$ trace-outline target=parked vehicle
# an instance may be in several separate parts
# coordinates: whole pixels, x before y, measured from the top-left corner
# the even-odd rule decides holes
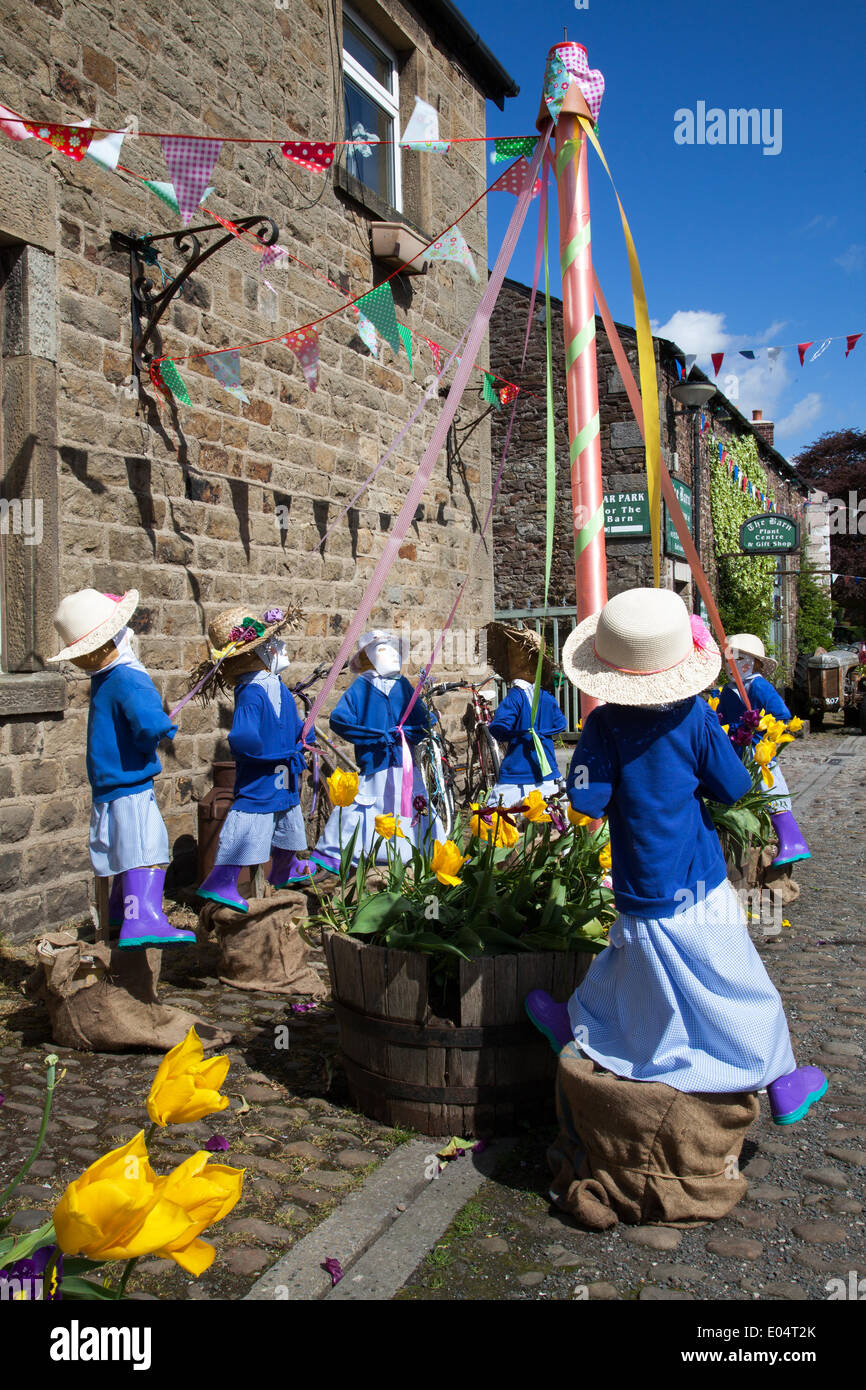
[[[840,648],[827,652],[820,649],[812,656],[801,654],[797,659],[794,675],[794,713],[803,718],[809,718],[812,729],[821,728],[826,713],[842,713],[845,726],[858,726],[862,733],[866,734],[866,671],[862,662],[864,645],[859,643],[850,648]]]

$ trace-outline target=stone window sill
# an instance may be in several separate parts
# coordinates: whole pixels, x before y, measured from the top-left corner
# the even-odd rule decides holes
[[[24,674],[12,674],[0,673],[0,718],[12,715],[39,715],[62,712],[67,707],[66,679],[59,673],[43,671]]]

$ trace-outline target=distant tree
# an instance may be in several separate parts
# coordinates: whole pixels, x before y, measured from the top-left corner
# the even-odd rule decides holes
[[[829,515],[832,569],[840,575],[833,585],[833,597],[851,625],[859,628],[866,624],[866,581],[848,576],[866,576],[866,430],[848,429],[826,433],[792,460],[801,478],[810,486],[825,491],[831,500]]]
[[[797,652],[812,654],[819,645],[829,650],[833,645],[833,626],[832,603],[828,589],[815,579],[815,567],[808,562],[802,562],[797,581],[798,604],[797,625]]]

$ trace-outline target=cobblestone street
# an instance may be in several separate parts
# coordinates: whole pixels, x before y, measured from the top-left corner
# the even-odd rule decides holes
[[[785,750],[784,766],[814,858],[794,871],[802,893],[789,907],[781,938],[754,938],[785,1001],[798,1062],[819,1064],[830,1078],[829,1094],[802,1123],[785,1130],[770,1123],[765,1102],[742,1155],[749,1195],[725,1220],[693,1230],[624,1227],[602,1234],[582,1232],[548,1205],[544,1152],[553,1132],[525,1134],[422,1262],[398,1299],[568,1299],[586,1296],[595,1299],[826,1299],[828,1279],[866,1278],[866,1087],[861,1064],[866,1028],[866,933],[863,929],[866,740],[830,726]],[[192,1126],[169,1127],[153,1143],[156,1166],[163,1171],[220,1133],[231,1147],[219,1160],[248,1169],[243,1199],[233,1216],[206,1233],[219,1252],[211,1269],[196,1281],[170,1261],[142,1260],[133,1284],[139,1298],[240,1298],[275,1260],[304,1236],[408,1136],[365,1119],[350,1109],[336,1050],[336,1026],[328,1003],[296,1015],[284,998],[249,994],[219,985],[206,947],[166,965],[160,996],[238,1034],[228,1048],[230,1109]],[[45,1148],[17,1192],[13,1231],[43,1222],[67,1183],[98,1157],[147,1125],[144,1101],[160,1058],[154,1054],[98,1055],[58,1049],[67,1072],[58,1088]],[[0,1089],[3,1093],[0,1181],[8,1181],[31,1148],[43,1106],[42,1057],[52,1050],[46,1014],[18,990],[30,967],[18,950],[3,959]],[[289,1049],[275,1047],[275,1028],[288,1024]],[[314,952],[316,969],[326,973],[320,952]],[[187,908],[175,920],[192,920]]]

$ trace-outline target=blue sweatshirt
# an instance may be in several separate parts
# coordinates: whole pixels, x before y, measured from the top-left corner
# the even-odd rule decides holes
[[[497,741],[508,744],[508,750],[502,764],[498,782],[518,784],[546,780],[542,775],[530,730],[531,698],[523,688],[515,684],[498,707],[489,726],[489,732]],[[542,689],[536,714],[535,729],[547,757],[550,769],[549,777],[555,778],[559,776],[553,742],[553,736],[565,729],[567,722],[553,696]]]
[[[792,716],[790,711],[776,690],[763,676],[756,675],[748,679],[744,683],[752,708],[757,711],[763,710],[776,718],[787,722]],[[718,708],[722,723],[730,725],[731,729],[736,728],[745,712],[745,706],[734,682],[730,681],[721,691]],[[764,732],[756,730],[751,743],[756,744],[764,738]]]
[[[596,819],[607,812],[610,830],[614,897],[618,910],[643,917],[670,916],[718,887],[726,877],[726,866],[717,834],[702,797],[733,805],[751,788],[751,778],[706,701],[694,696],[667,709],[602,705],[590,713],[575,751],[566,785],[573,809]]]
[[[147,673],[130,665],[114,664],[92,675],[88,722],[86,766],[94,803],[114,801],[120,797],[153,789],[153,778],[161,772],[161,764],[156,754],[157,745],[164,738],[173,738],[177,729],[165,712],[158,691]]]
[[[405,676],[396,677],[387,695],[362,675],[345,692],[330,715],[330,727],[341,737],[353,744],[357,766],[362,775],[369,775],[388,768],[402,766],[402,743],[397,728],[413,694],[413,687]],[[426,708],[419,696],[404,727],[405,736],[410,746],[419,743],[429,731],[429,721]]]
[[[265,687],[254,683],[236,687],[234,716],[228,740],[236,765],[233,809],[256,813],[269,813],[285,811],[299,804],[301,778],[306,764],[300,741],[302,726],[292,693],[281,683],[281,710],[278,718]],[[314,742],[312,730],[307,742]]]

